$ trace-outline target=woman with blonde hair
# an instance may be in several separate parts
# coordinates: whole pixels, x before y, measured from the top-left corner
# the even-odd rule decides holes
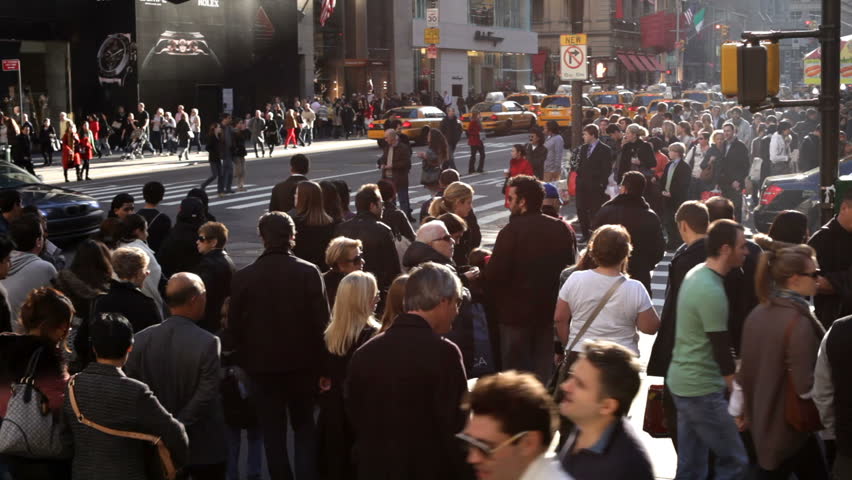
[[[821,324],[811,312],[808,297],[815,295],[819,286],[819,273],[815,251],[809,246],[792,244],[776,241],[765,235],[756,235],[754,239],[764,250],[756,274],[756,292],[761,303],[747,316],[742,335],[741,364],[737,379],[743,394],[743,413],[737,418],[739,427],[750,430],[756,449],[761,478],[787,478],[794,472],[797,478],[828,479],[828,474],[815,431],[792,425],[785,411],[791,401],[801,403],[812,401],[803,399],[811,392],[814,382],[814,371],[821,341],[825,332]]]
[[[329,355],[327,368],[328,378],[319,385],[323,393],[319,425],[322,450],[319,457],[327,459],[324,465],[324,477],[330,480],[347,480],[355,477],[350,452],[355,438],[346,417],[344,405],[343,388],[349,363],[353,353],[376,333],[380,327],[374,315],[380,297],[375,277],[369,273],[358,271],[347,274],[340,283],[331,321],[325,331],[325,342]]]
[[[445,213],[452,213],[462,218],[467,223],[467,231],[463,234],[454,251],[453,258],[456,265],[467,265],[468,254],[474,249],[480,246],[482,237],[480,228],[472,205],[474,190],[469,184],[460,181],[451,183],[444,191],[443,196],[435,198],[430,205],[429,212],[430,217],[436,218]]]
[[[328,267],[325,261],[325,255],[326,249],[334,235],[335,224],[330,216],[325,211],[322,190],[318,183],[310,181],[303,181],[297,187],[294,223],[296,227],[295,244],[293,251],[294,255],[318,266],[321,271],[326,271]]]
[[[365,264],[362,253],[362,243],[360,240],[339,236],[330,241],[325,252],[325,262],[328,266],[329,270],[323,274],[327,298],[329,304],[332,308],[335,302],[336,294],[339,284],[346,275],[352,272],[362,270]]]

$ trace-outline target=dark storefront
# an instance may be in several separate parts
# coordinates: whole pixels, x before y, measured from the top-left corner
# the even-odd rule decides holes
[[[299,68],[296,32],[297,13],[296,0],[192,0],[178,6],[161,0],[14,0],[0,3],[0,37],[12,41],[0,41],[0,58],[22,58],[26,111],[50,110],[49,117],[56,119],[59,111],[73,111],[78,122],[82,114],[98,111],[113,112],[119,104],[131,109],[141,99],[150,111],[158,107],[173,111],[178,104],[198,108],[207,122],[224,110],[244,113],[274,97],[298,94]],[[0,96],[8,96],[9,86],[17,83],[17,75],[0,75]],[[48,106],[44,108],[41,96],[48,97]]]

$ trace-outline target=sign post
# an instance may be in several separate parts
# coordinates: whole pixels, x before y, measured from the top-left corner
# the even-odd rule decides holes
[[[24,112],[23,101],[22,76],[21,75],[21,63],[19,59],[2,59],[2,69],[4,72],[11,71],[16,71],[18,75],[18,92],[17,92],[19,100],[20,112],[21,115],[20,120],[22,124],[22,121]]]
[[[440,44],[440,30],[439,25],[440,21],[438,0],[431,0],[429,6],[426,10],[426,27],[424,31],[424,42],[427,46],[427,58],[430,64],[430,84],[431,96],[433,97],[436,90],[436,72],[438,53],[438,44]]]

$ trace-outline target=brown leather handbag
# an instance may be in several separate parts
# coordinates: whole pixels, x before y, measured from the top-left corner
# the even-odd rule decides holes
[[[162,468],[163,477],[167,480],[174,480],[176,477],[176,470],[169,451],[167,447],[162,443],[161,438],[153,435],[140,433],[117,430],[100,425],[84,417],[79,408],[77,403],[74,389],[75,385],[76,375],[69,382],[69,399],[74,413],[78,421],[83,424],[109,435],[145,441],[150,443],[156,448]]]
[[[806,433],[819,431],[823,429],[817,408],[812,399],[803,399],[797,394],[793,380],[790,365],[787,365],[785,375],[785,420],[797,431]],[[797,315],[788,322],[785,332],[784,341],[785,351],[789,349],[793,328],[798,317]]]

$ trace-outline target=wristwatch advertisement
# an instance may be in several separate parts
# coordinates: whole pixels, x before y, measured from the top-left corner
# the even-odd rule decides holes
[[[127,76],[131,74],[135,69],[137,56],[136,45],[132,42],[131,35],[127,33],[115,33],[107,36],[101,44],[97,54],[97,61],[99,80],[100,85],[113,84],[120,86],[124,86]]]

